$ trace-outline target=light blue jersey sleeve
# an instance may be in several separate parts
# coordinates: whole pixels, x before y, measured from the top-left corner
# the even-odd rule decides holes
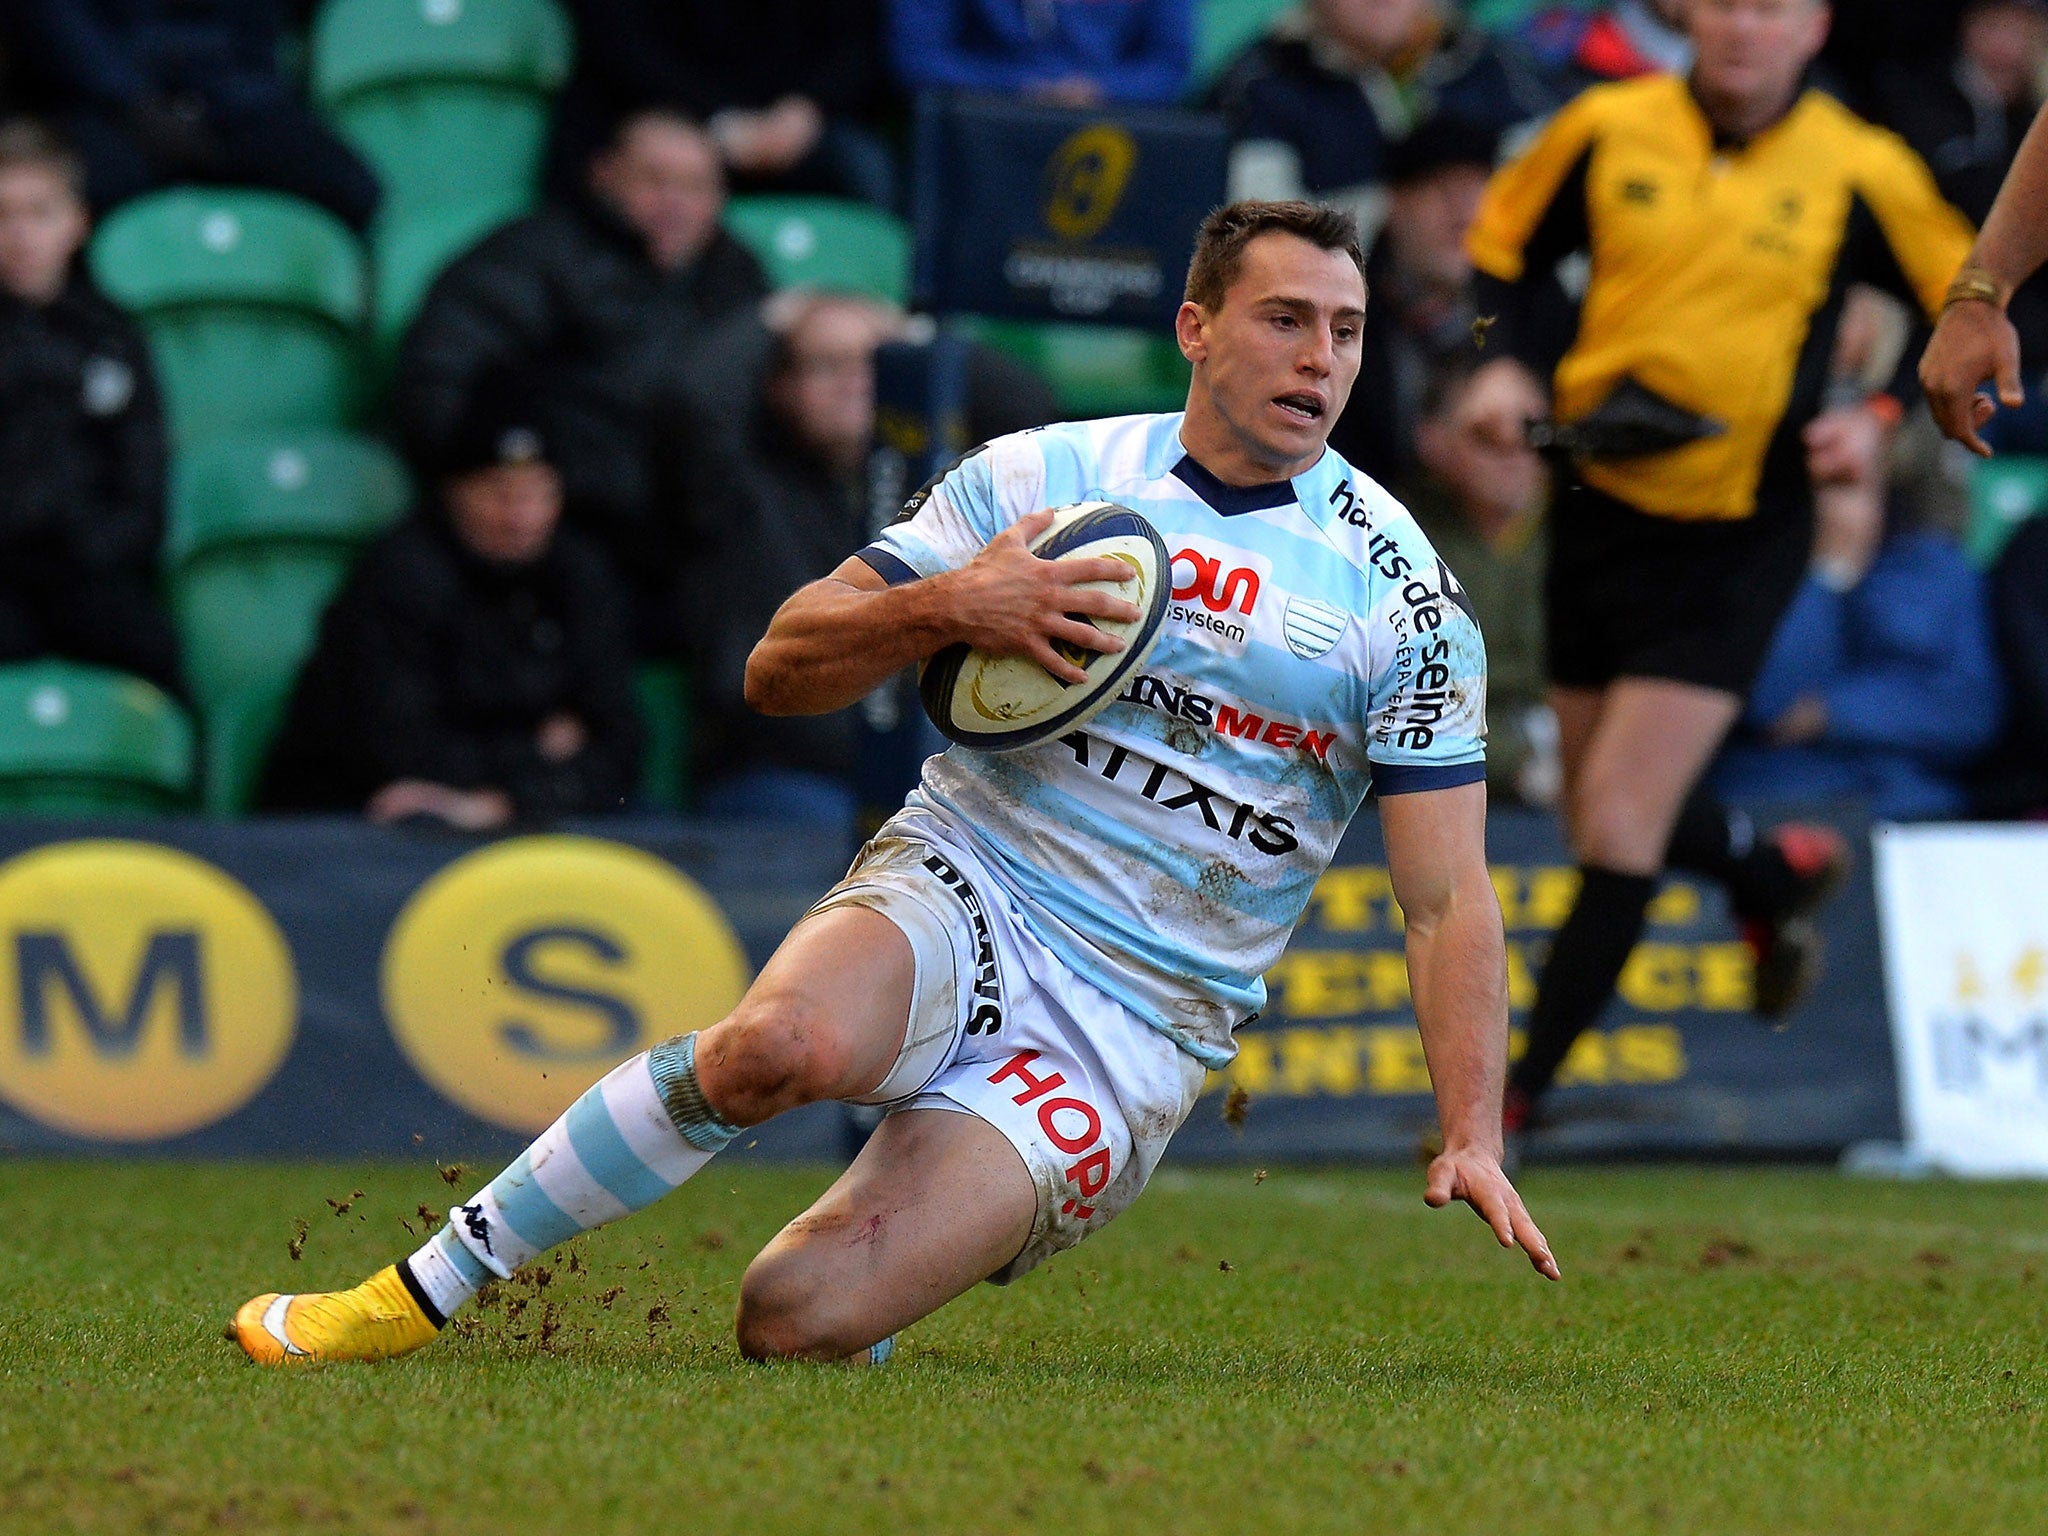
[[[1398,547],[1375,558],[1377,634],[1382,637],[1369,686],[1368,754],[1374,787],[1381,796],[1450,787],[1484,780],[1487,661],[1483,638],[1468,596],[1413,522],[1403,517],[1394,536]]]
[[[975,450],[908,501],[902,514],[857,556],[893,585],[963,567],[1002,531],[1044,504],[1045,460],[1031,432],[1002,438]]]

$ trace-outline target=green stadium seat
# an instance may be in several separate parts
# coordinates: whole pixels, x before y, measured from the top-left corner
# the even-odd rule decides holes
[[[435,272],[487,230],[529,209],[537,197],[552,97],[567,77],[572,55],[571,25],[553,0],[329,0],[316,19],[312,45],[312,92],[330,120],[377,172],[385,195],[371,240],[377,258],[376,334],[386,352],[402,332]]]
[[[726,228],[761,260],[776,287],[803,286],[857,292],[900,306],[908,299],[910,271],[910,233],[902,221],[886,211],[848,200],[826,197],[759,195],[731,199],[725,213]]]
[[[1178,410],[1185,406],[1190,369],[1172,337],[1148,331],[1047,322],[975,319],[961,322],[967,333],[1016,357],[1039,372],[1055,392],[1063,411],[1082,418],[1141,412]]]
[[[1970,486],[1971,518],[1964,539],[1965,552],[1978,566],[1987,568],[1994,563],[2018,525],[2048,510],[2048,457],[2003,455],[1974,464]]]
[[[387,527],[408,505],[411,491],[404,470],[386,448],[339,431],[236,435],[210,442],[182,457],[175,468],[168,552],[171,601],[184,649],[187,675],[207,737],[204,806],[218,815],[247,809],[299,668],[312,648],[321,618],[360,547]]]
[[[687,668],[677,663],[649,663],[641,666],[636,675],[636,696],[645,735],[640,790],[641,798],[649,809],[672,812],[688,809],[690,803],[693,707],[692,679]]]
[[[270,192],[184,187],[136,199],[111,214],[92,243],[90,258],[96,280],[108,296],[137,317],[151,343],[174,439],[181,446],[239,428],[347,424],[361,406],[359,330],[367,312],[367,270],[360,244],[332,214],[301,200]]]
[[[195,765],[194,732],[183,710],[152,684],[119,672],[57,660],[0,666],[0,811],[87,814],[122,811],[165,811],[179,808],[189,796]]]
[[[1236,56],[1262,35],[1277,17],[1292,7],[1295,0],[1196,0],[1194,58],[1191,79],[1196,95],[1211,82]]]

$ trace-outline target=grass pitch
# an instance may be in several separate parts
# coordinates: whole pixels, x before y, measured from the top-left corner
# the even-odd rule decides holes
[[[1863,1184],[1812,1171],[1535,1171],[1526,1190],[1567,1271],[1563,1286],[1545,1285],[1465,1212],[1427,1213],[1414,1172],[1168,1172],[1117,1226],[1006,1292],[984,1287],[907,1334],[888,1368],[751,1367],[738,1358],[728,1326],[738,1279],[751,1252],[827,1181],[823,1172],[714,1167],[662,1207],[588,1239],[417,1357],[384,1366],[258,1372],[219,1336],[223,1319],[249,1293],[347,1284],[411,1246],[402,1225],[450,1194],[431,1167],[0,1163],[0,1531],[727,1532],[1716,1532],[2039,1532],[2048,1528],[2048,1367],[2042,1363],[2048,1212],[2032,1187]]]

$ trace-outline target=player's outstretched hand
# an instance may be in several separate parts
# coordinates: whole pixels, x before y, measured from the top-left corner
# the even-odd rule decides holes
[[[1424,1201],[1431,1207],[1439,1209],[1458,1199],[1470,1205],[1491,1228],[1502,1247],[1521,1247],[1537,1272],[1552,1280],[1561,1280],[1561,1271],[1543,1235],[1530,1216],[1522,1200],[1500,1166],[1498,1158],[1474,1147],[1443,1151],[1429,1165]]]
[[[1940,431],[1982,456],[1991,457],[1991,450],[1978,434],[1997,409],[1990,395],[1978,387],[1987,379],[1993,382],[1999,403],[2014,409],[2025,402],[2020,380],[2020,350],[2016,331],[2004,313],[1987,302],[1963,302],[1950,305],[1942,315],[1919,365],[1919,378]]]
[[[1050,561],[1031,554],[1029,543],[1051,526],[1054,514],[1049,510],[1029,514],[993,539],[955,578],[954,607],[961,637],[975,648],[995,654],[1028,655],[1067,684],[1085,681],[1086,672],[1055,650],[1055,641],[1098,653],[1122,650],[1125,642],[1086,621],[1089,616],[1131,622],[1141,616],[1136,605],[1110,591],[1082,587],[1084,583],[1131,581],[1131,567],[1107,557],[1073,557]]]

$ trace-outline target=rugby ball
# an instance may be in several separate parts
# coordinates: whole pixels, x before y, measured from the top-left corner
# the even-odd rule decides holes
[[[1002,752],[1037,746],[1078,728],[1114,699],[1154,645],[1169,604],[1172,565],[1162,538],[1144,517],[1129,508],[1106,502],[1086,502],[1056,509],[1055,521],[1029,546],[1040,558],[1108,557],[1129,565],[1131,576],[1120,582],[1086,583],[1084,587],[1112,591],[1137,605],[1141,615],[1132,623],[1090,618],[1095,627],[1127,641],[1122,652],[1100,652],[1062,646],[1060,652],[1087,672],[1084,681],[1067,684],[1030,657],[992,655],[959,642],[932,655],[920,669],[920,697],[927,714],[947,739],[979,750]]]

